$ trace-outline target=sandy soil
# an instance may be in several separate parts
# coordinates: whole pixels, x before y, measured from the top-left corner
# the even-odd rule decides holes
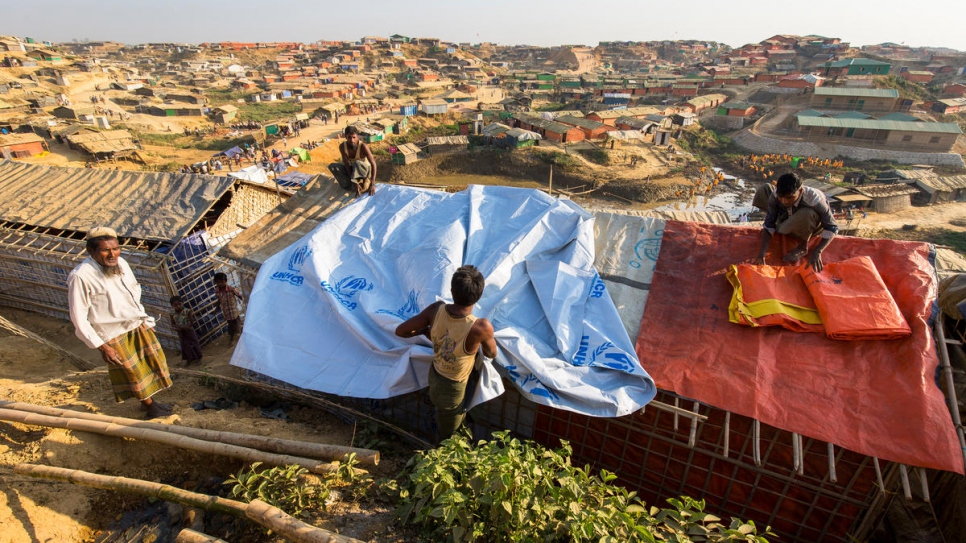
[[[914,225],[918,227],[934,227],[943,228],[957,232],[966,232],[966,202],[954,202],[945,204],[923,207],[911,207],[895,213],[869,213],[867,218],[856,218],[859,235],[868,236],[880,230],[893,230],[900,229],[907,225]]]
[[[190,490],[215,476],[216,484],[243,466],[239,461],[132,440],[11,423],[0,424],[0,543],[91,541],[126,511],[145,507],[145,499],[69,484],[43,481],[13,474],[10,468],[19,463],[35,463],[179,485]],[[119,404],[114,401],[105,369],[78,373],[58,351],[26,338],[12,336],[0,328],[0,398],[16,401],[131,418],[142,418],[138,403],[132,400]],[[316,409],[294,406],[288,412],[291,422],[262,417],[257,406],[244,400],[234,409],[194,411],[189,404],[238,393],[204,386],[197,378],[178,376],[179,358],[177,352],[167,352],[175,384],[155,397],[174,406],[174,414],[158,422],[349,446],[353,438],[354,427]],[[391,516],[384,507],[374,507],[361,516],[358,505],[337,503],[315,524],[366,540],[386,540],[375,534],[384,533]],[[82,357],[99,363],[99,356],[74,337],[71,323],[24,311],[2,308],[0,315]],[[205,357],[201,369],[212,373],[239,377],[241,371],[228,365],[233,346],[223,337],[204,347]],[[372,471],[377,476],[393,475],[398,468],[398,461],[390,460]],[[251,529],[231,541],[276,541]]]

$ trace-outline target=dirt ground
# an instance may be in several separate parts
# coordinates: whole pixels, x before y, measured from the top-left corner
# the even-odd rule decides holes
[[[18,463],[33,463],[161,482],[200,492],[219,491],[220,482],[243,467],[243,462],[139,441],[87,433],[0,422],[0,543],[90,541],[108,536],[105,530],[126,512],[149,507],[148,499],[59,482],[50,482],[13,474],[11,468]],[[138,419],[143,417],[137,402],[115,403],[105,369],[79,373],[58,351],[31,339],[10,335],[0,328],[0,399]],[[174,414],[157,422],[348,446],[354,438],[354,427],[314,408],[293,406],[287,412],[292,422],[263,417],[254,399],[225,410],[193,410],[190,404],[239,392],[206,386],[196,377],[178,376],[178,354],[167,352],[175,385],[155,396],[160,401],[173,404]],[[357,505],[335,501],[329,512],[311,520],[314,524],[368,541],[384,541],[392,513],[384,506],[368,504],[364,515]],[[0,315],[71,352],[100,365],[99,355],[74,337],[71,323],[29,312],[2,307]],[[202,372],[240,377],[241,371],[228,365],[233,347],[225,336],[205,346]],[[230,541],[260,542],[277,540],[243,524],[235,523]],[[371,470],[374,476],[393,476],[399,468],[399,461],[386,456],[380,466]],[[180,507],[171,506],[169,531],[186,515]],[[219,528],[226,521],[208,516],[208,527]]]

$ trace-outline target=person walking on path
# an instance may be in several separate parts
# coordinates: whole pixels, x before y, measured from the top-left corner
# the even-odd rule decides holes
[[[170,297],[170,302],[174,312],[171,316],[171,322],[172,326],[178,333],[180,347],[182,359],[185,361],[185,366],[189,366],[195,363],[200,363],[203,356],[199,339],[195,328],[196,320],[193,312],[189,309],[185,308],[182,298],[177,295]]]
[[[171,406],[153,400],[152,396],[172,385],[164,352],[154,332],[155,320],[147,314],[141,302],[141,288],[128,264],[120,255],[120,248],[116,231],[107,227],[95,227],[88,232],[86,242],[88,257],[72,270],[67,279],[69,312],[77,336],[90,348],[99,350],[103,359],[108,365],[108,372],[116,401],[122,402],[130,398],[138,399],[146,411],[146,418],[151,419],[171,415]]]

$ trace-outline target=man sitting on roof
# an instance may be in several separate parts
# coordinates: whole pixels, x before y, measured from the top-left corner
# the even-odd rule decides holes
[[[754,260],[754,264],[764,264],[767,251],[770,241],[775,232],[790,236],[800,241],[799,245],[784,256],[783,261],[787,263],[793,263],[808,255],[808,243],[813,236],[820,235],[821,240],[808,258],[807,265],[819,273],[823,268],[821,253],[829,244],[836,233],[838,228],[824,193],[816,189],[802,185],[801,179],[794,173],[787,173],[779,177],[774,193],[769,197],[761,237],[760,252]]]
[[[346,140],[339,147],[346,175],[354,186],[357,196],[361,196],[363,192],[367,192],[371,197],[375,192],[376,163],[368,146],[360,140],[358,129],[354,126],[347,126],[344,131]]]

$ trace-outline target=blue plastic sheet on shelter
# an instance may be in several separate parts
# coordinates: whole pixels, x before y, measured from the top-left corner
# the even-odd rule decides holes
[[[359,199],[262,265],[251,295],[245,327],[231,363],[309,389],[351,397],[386,398],[425,388],[433,350],[425,338],[400,339],[394,335],[395,326],[438,299],[450,300],[449,281],[457,266],[471,263],[482,271],[488,286],[473,313],[492,320],[499,349],[495,371],[488,365],[473,401],[490,399],[503,391],[497,373],[512,381],[526,397],[538,403],[595,416],[622,416],[636,411],[655,397],[654,383],[641,366],[603,281],[594,269],[593,217],[570,201],[559,201],[535,190],[474,186],[455,194],[397,186],[384,186],[373,196]]]

